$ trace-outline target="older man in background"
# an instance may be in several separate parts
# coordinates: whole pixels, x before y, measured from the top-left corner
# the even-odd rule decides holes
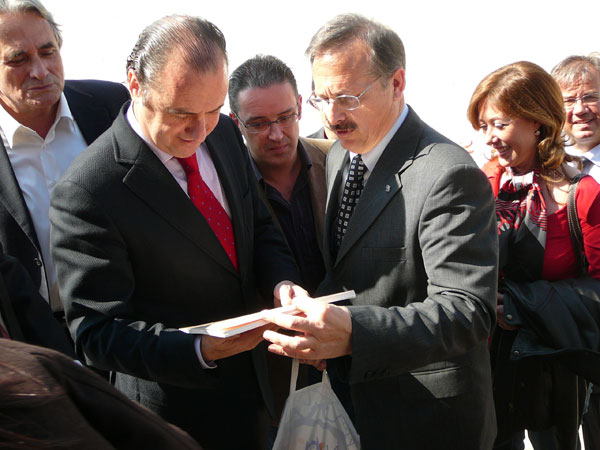
[[[561,88],[566,114],[566,120],[564,130],[568,137],[571,145],[566,148],[567,152],[573,155],[580,156],[583,160],[583,172],[593,177],[596,181],[600,182],[600,54],[596,53],[588,56],[572,56],[568,57],[555,66],[551,73]],[[582,425],[585,449],[600,449],[600,389],[594,385],[589,399],[587,412],[583,417]]]
[[[62,316],[62,307],[56,281],[56,273],[50,253],[50,224],[48,213],[51,193],[56,183],[76,156],[80,153],[111,125],[121,106],[128,98],[127,89],[120,84],[97,81],[65,81],[60,51],[62,43],[61,33],[50,12],[37,0],[0,0],[0,125],[1,131],[0,152],[0,250],[17,258],[26,269],[40,293],[51,305],[56,314]]]

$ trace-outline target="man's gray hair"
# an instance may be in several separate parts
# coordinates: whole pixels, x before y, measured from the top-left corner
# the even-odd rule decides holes
[[[216,70],[227,63],[226,43],[222,32],[212,23],[201,18],[184,15],[170,15],[157,20],[143,30],[127,60],[126,70],[134,69],[140,84],[149,86],[153,84],[156,76],[160,73],[173,54],[178,52],[189,67],[193,70],[202,73]]]
[[[329,52],[343,52],[347,44],[357,40],[364,42],[370,50],[371,70],[375,76],[389,76],[399,68],[405,68],[405,52],[403,44],[400,38],[393,30],[386,26],[358,14],[343,14],[335,17],[320,28],[312,38],[306,53],[312,65],[315,58]]]
[[[294,76],[290,68],[282,61],[274,56],[266,55],[257,55],[246,61],[233,71],[229,80],[229,90],[228,88],[229,102],[231,111],[237,114],[239,109],[238,97],[240,92],[246,89],[255,88],[266,88],[279,83],[289,82],[293,89],[296,97],[298,96],[297,84]]]
[[[589,82],[600,75],[600,53],[595,52],[587,56],[574,55],[566,58],[555,66],[550,73],[561,87],[569,86],[575,83],[582,83]]]
[[[58,25],[54,20],[52,15],[39,0],[0,0],[0,15],[11,14],[20,14],[31,13],[36,14],[47,21],[53,32],[59,48],[61,48],[63,41],[61,32]]]

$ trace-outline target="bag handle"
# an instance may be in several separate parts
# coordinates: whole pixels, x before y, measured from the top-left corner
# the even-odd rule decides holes
[[[290,395],[296,391],[297,380],[298,376],[299,368],[299,359],[295,358],[292,361],[292,366],[290,384]]]
[[[575,196],[576,191],[579,181],[586,175],[580,173],[570,180],[567,203],[568,224],[572,246],[579,274],[584,275],[588,273],[588,263],[583,246],[583,239],[581,227],[577,213],[577,208]]]
[[[299,370],[300,360],[295,357],[292,361],[292,365],[290,383],[290,395],[296,391],[297,385],[297,381]],[[330,385],[329,377],[326,370],[323,370],[322,378],[322,382]]]

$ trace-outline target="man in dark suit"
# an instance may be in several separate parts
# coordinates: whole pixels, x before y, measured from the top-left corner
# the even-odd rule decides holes
[[[60,49],[62,42],[61,34],[49,11],[37,0],[1,0],[0,5],[0,50],[2,61],[0,68],[0,125],[2,137],[0,141],[0,250],[19,259],[26,269],[40,293],[56,312],[62,310],[56,282],[56,273],[50,256],[48,208],[51,190],[73,159],[110,126],[121,106],[128,98],[127,90],[120,84],[96,81],[69,81],[65,84]]]
[[[211,22],[188,16],[168,16],[153,23],[142,32],[128,60],[128,83],[133,103],[125,106],[109,130],[76,159],[53,192],[50,216],[53,226],[52,247],[69,325],[79,357],[101,369],[116,371],[115,385],[127,395],[190,433],[206,448],[263,448],[272,408],[265,359],[261,328],[226,339],[184,334],[179,328],[246,314],[271,306],[280,285],[288,288],[299,278],[295,263],[261,199],[241,136],[233,120],[219,113],[227,92],[225,39]],[[257,290],[269,304],[258,302]]]
[[[328,154],[326,171],[328,190],[324,245],[327,276],[319,290],[324,293],[353,288],[357,295],[351,306],[322,305],[309,298],[295,301],[306,317],[287,317],[271,314],[271,320],[283,327],[304,331],[304,335],[288,336],[269,330],[264,335],[271,351],[314,361],[323,368],[322,358],[337,358],[329,363],[348,377],[360,440],[364,449],[395,448],[427,450],[443,448],[480,450],[491,448],[496,433],[487,338],[495,319],[495,295],[497,284],[497,242],[493,196],[488,182],[466,152],[426,125],[404,101],[405,65],[403,44],[395,32],[360,15],[338,15],[317,32],[308,48],[315,87],[309,103],[321,110],[328,127],[335,131],[339,139]]]

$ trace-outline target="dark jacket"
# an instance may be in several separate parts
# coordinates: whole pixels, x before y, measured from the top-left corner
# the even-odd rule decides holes
[[[495,401],[500,435],[509,434],[513,431],[521,429],[542,430],[554,425],[560,448],[576,448],[578,425],[580,421],[587,387],[584,380],[600,382],[600,334],[598,325],[600,321],[600,281],[587,277],[552,282],[543,280],[526,283],[505,280],[503,285],[505,321],[509,324],[520,328],[516,331],[496,330],[492,344]]]
[[[75,356],[74,349],[61,325],[55,320],[49,305],[44,298],[40,295],[23,266],[14,258],[0,253],[0,313],[4,320],[7,331],[11,339],[45,347],[61,352],[71,357]]]

